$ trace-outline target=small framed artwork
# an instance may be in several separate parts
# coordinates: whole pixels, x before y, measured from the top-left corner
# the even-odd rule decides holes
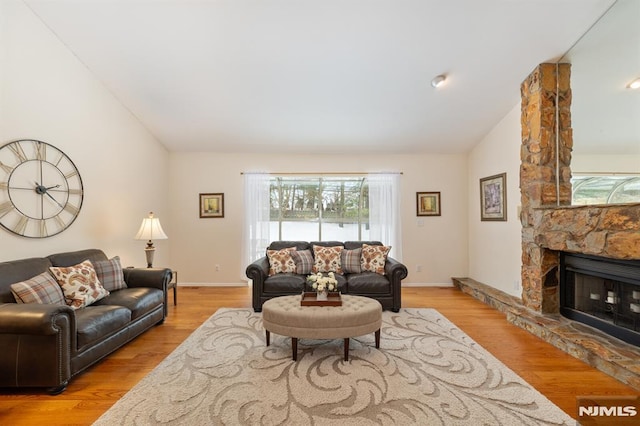
[[[417,216],[441,216],[441,211],[440,192],[417,192]]]
[[[199,193],[200,199],[200,218],[224,218],[224,193]]]
[[[507,206],[506,193],[506,173],[495,175],[480,179],[480,189],[481,221],[507,221],[507,214],[506,210]]]

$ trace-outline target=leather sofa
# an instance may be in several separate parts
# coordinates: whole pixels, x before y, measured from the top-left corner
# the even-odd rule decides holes
[[[384,274],[373,272],[368,272],[337,274],[338,288],[341,293],[370,297],[379,301],[384,309],[398,312],[401,307],[401,281],[409,275],[406,266],[393,258],[387,256],[384,268]],[[300,294],[304,291],[314,291],[306,281],[307,275],[294,273],[279,273],[269,276],[270,263],[267,255],[250,264],[246,269],[246,276],[252,280],[252,300],[254,312],[261,312],[263,303],[272,298],[285,295]],[[267,250],[279,250],[294,246],[298,250],[309,250],[313,253],[313,245],[328,247],[341,246],[347,250],[361,248],[363,244],[374,245],[383,245],[377,241],[348,241],[344,242],[332,241],[315,242],[297,241],[275,241],[270,244]]]
[[[66,305],[30,303],[16,303],[10,284],[22,282],[48,270],[50,266],[65,267],[76,265],[86,260],[95,261],[107,261],[107,257],[101,250],[90,249],[51,255],[43,258],[30,258],[0,263],[0,366],[0,387],[47,387],[50,394],[57,394],[64,391],[70,379],[152,327],[163,322],[166,314],[167,285],[171,277],[171,269],[122,268],[126,288],[113,291],[107,296],[87,306],[75,310]]]

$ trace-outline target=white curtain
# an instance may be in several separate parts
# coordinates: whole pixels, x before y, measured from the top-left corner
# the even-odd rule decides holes
[[[262,173],[244,173],[244,219],[242,252],[242,265],[241,278],[246,279],[245,269],[248,265],[266,254],[266,249],[270,242],[270,204],[269,193],[270,175]]]
[[[379,174],[369,174],[367,178],[369,183],[369,210],[370,232],[370,239],[376,241],[381,241],[383,244],[392,246],[389,256],[399,261],[402,261],[402,246],[401,219],[400,215],[401,209],[400,203],[401,199],[400,192],[400,175],[397,173],[392,174],[383,173]]]

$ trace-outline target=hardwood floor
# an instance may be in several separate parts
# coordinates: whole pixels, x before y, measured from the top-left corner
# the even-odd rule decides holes
[[[251,307],[250,288],[241,287],[179,287],[178,306],[170,304],[168,317],[163,325],[155,327],[73,380],[62,395],[51,396],[35,391],[0,389],[0,425],[89,425],[111,406],[171,352],[194,330],[220,307]],[[502,314],[454,288],[434,288],[411,287],[403,289],[403,308],[427,307],[436,309],[571,416],[576,418],[576,395],[640,395],[637,391],[587,365],[506,321]]]

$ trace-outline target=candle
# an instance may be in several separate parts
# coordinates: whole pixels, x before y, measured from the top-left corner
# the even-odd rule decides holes
[[[636,300],[640,300],[640,291],[633,291],[632,294],[632,298]]]
[[[600,300],[600,295],[595,293],[590,293],[590,299],[593,300]]]
[[[631,303],[630,306],[631,311],[635,313],[640,313],[640,304]]]

